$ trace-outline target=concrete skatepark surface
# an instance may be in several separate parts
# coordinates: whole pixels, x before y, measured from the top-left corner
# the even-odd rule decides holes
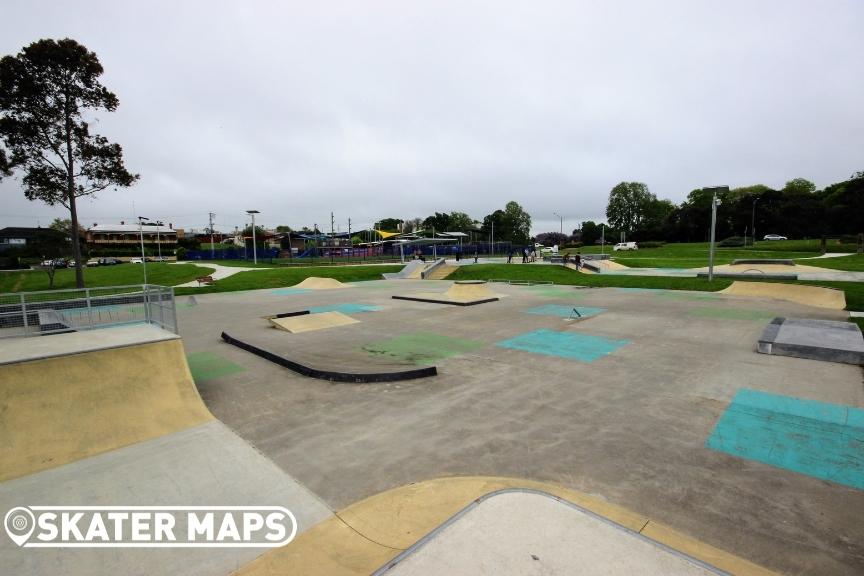
[[[69,555],[69,573],[174,573],[181,564],[184,573],[372,573],[478,497],[503,488],[533,488],[558,495],[643,535],[734,574],[766,574],[758,565],[791,574],[857,574],[864,566],[864,529],[860,521],[864,491],[780,466],[706,448],[705,442],[741,388],[844,406],[864,407],[860,367],[756,354],[754,345],[768,315],[842,321],[845,312],[773,299],[671,291],[495,286],[507,298],[475,308],[392,300],[394,291],[450,288],[450,282],[404,280],[355,283],[351,290],[267,291],[197,295],[197,306],[177,309],[187,354],[241,368],[202,375],[195,383],[209,411],[217,418],[0,483],[3,505],[56,495],[55,486],[86,503],[150,504],[155,500],[242,503],[276,500],[296,512],[304,530],[291,545],[270,552],[162,553],[95,555],[84,552]],[[440,375],[422,380],[354,386],[310,380],[219,341],[221,330],[226,329],[320,366],[417,367],[434,358]],[[266,317],[280,312],[343,305],[348,298],[382,308],[357,324],[297,334],[272,329]],[[0,559],[18,572],[43,572],[66,557],[22,555],[3,541]],[[570,324],[559,316],[525,312],[545,305],[586,307],[603,312]],[[556,356],[497,345],[530,333],[541,347],[547,332]],[[582,354],[585,338],[556,339],[554,333],[628,343],[600,355]],[[476,475],[509,476],[518,480],[475,479]]]
[[[767,319],[781,315],[843,321],[845,312],[775,299],[656,290],[584,289],[494,285],[507,298],[472,308],[391,300],[391,294],[420,290],[446,291],[450,282],[401,280],[355,283],[350,298],[383,307],[381,312],[364,315],[362,324],[296,335],[271,330],[261,316],[288,310],[340,304],[348,297],[344,291],[288,294],[265,291],[200,296],[196,307],[180,311],[181,332],[190,351],[210,351],[248,368],[244,372],[198,384],[203,398],[215,415],[336,509],[396,486],[442,476],[490,474],[553,482],[591,494],[657,519],[681,532],[769,568],[792,574],[842,574],[858,572],[864,565],[864,530],[856,511],[864,507],[862,491],[787,470],[709,450],[703,444],[740,387],[852,406],[864,406],[859,367],[756,354],[755,345]],[[373,354],[364,349],[389,349],[391,338],[434,334],[477,344],[434,361],[440,374],[431,379],[357,387],[311,381],[216,341],[226,324],[243,339],[254,340],[319,366],[416,366],[434,346],[434,339],[416,337],[416,355]],[[497,347],[495,343],[542,329],[578,333],[631,343],[589,363]],[[568,325],[562,318],[523,312],[546,303],[604,308],[606,312]]]

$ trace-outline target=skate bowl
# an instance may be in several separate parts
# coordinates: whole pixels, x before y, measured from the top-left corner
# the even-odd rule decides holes
[[[291,287],[297,289],[325,290],[349,288],[350,286],[332,278],[314,277],[308,277],[301,282]]]
[[[750,297],[769,298],[789,301],[815,307],[837,310],[843,310],[846,306],[845,295],[843,291],[829,288],[796,284],[769,283],[763,282],[735,281],[727,288],[718,292],[724,294]]]
[[[466,306],[474,305],[497,301],[500,299],[500,295],[493,292],[489,289],[486,280],[455,281],[448,290],[442,293],[419,292],[405,295],[393,295],[393,299]]]

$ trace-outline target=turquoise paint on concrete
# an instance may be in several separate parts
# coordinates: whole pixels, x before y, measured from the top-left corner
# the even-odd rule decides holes
[[[864,409],[766,393],[743,388],[736,395],[705,443],[706,447],[740,457],[860,489],[864,489]]]
[[[613,352],[619,348],[630,343],[630,340],[612,340],[601,337],[578,333],[560,332],[542,329],[520,335],[514,338],[498,342],[497,346],[505,348],[525,351],[544,355],[560,357],[585,362],[592,362]]]
[[[374,305],[355,303],[344,303],[340,304],[315,307],[310,308],[310,313],[316,313],[337,311],[345,314],[356,313],[373,312],[383,310],[383,307]]]
[[[280,289],[275,289],[271,291],[271,294],[279,296],[286,295],[291,295],[302,294],[308,292],[308,289],[292,288],[282,288]]]
[[[606,311],[604,308],[586,307],[578,307],[562,305],[549,304],[534,307],[524,310],[524,313],[549,316],[556,316],[564,318],[576,317],[572,310],[576,309],[582,317],[588,317],[597,315]]]

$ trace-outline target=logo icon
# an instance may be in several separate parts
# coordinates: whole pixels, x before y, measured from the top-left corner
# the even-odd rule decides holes
[[[35,529],[36,521],[34,514],[27,507],[16,507],[8,511],[4,519],[4,524],[8,535],[18,546],[22,546],[29,538]]]

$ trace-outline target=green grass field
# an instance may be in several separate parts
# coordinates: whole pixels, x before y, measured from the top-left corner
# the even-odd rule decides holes
[[[199,288],[175,288],[175,294],[180,295],[276,288],[292,286],[311,276],[333,278],[343,282],[352,282],[370,280],[380,280],[383,273],[396,272],[402,269],[402,265],[388,266],[379,266],[322,267],[290,268],[280,268],[242,272],[216,282],[212,285]]]
[[[143,270],[141,264],[125,264],[84,269],[85,287],[93,287],[131,285],[143,283]],[[165,263],[147,263],[147,283],[169,286],[191,281],[198,277],[205,276],[212,272],[212,268],[202,268],[191,265],[177,265]],[[16,271],[0,272],[0,293],[49,290],[49,279],[47,273],[41,270]],[[75,287],[75,269],[57,269],[55,276],[54,289],[67,289]]]
[[[715,265],[729,264],[736,259],[792,259],[810,266],[852,271],[864,271],[864,257],[857,255],[820,259],[812,258],[819,254],[819,241],[800,241],[757,242],[755,248],[715,248]],[[696,268],[708,266],[709,256],[709,243],[675,243],[656,248],[641,248],[636,251],[627,251],[611,252],[611,247],[607,247],[607,253],[611,253],[615,261],[632,268]],[[596,253],[600,251],[598,247],[581,247],[579,253]],[[828,248],[844,248],[851,252],[855,251],[855,245],[835,245]],[[840,253],[844,250],[828,250]]]

